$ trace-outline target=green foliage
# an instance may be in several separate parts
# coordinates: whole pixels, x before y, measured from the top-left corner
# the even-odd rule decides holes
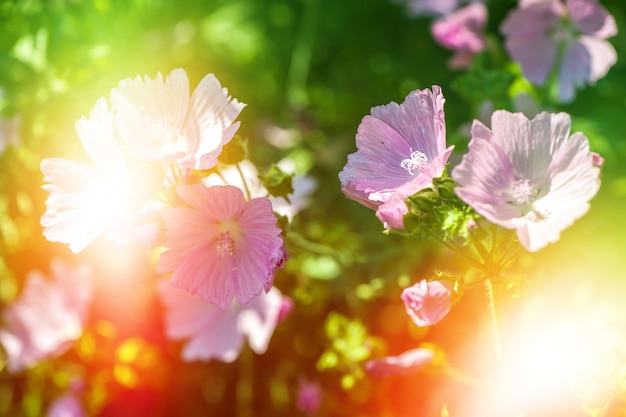
[[[456,183],[445,174],[442,178],[433,178],[433,188],[424,189],[409,197],[409,211],[404,218],[405,230],[410,234],[419,238],[436,239],[445,241],[460,239],[465,243],[470,237],[470,228],[480,217],[466,204],[458,197],[454,191]]]
[[[366,375],[362,365],[367,359],[381,351],[384,346],[384,342],[376,337],[369,335],[366,327],[360,319],[350,319],[336,312],[330,312],[327,317],[324,326],[325,333],[331,344],[322,354],[317,362],[317,369],[321,371],[330,370],[341,374],[341,387],[346,390],[352,388],[356,382]]]
[[[273,164],[265,174],[261,175],[261,179],[265,187],[273,197],[282,197],[288,200],[288,195],[292,194],[294,191],[292,183],[293,174],[288,174],[281,170],[277,165]]]

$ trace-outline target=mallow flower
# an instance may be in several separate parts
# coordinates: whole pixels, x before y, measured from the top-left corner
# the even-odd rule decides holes
[[[465,68],[469,67],[475,54],[485,49],[484,30],[487,23],[488,14],[486,6],[482,3],[472,3],[468,5],[436,20],[431,27],[431,32],[435,41],[444,47],[455,51],[454,56],[450,59],[449,64],[452,68]]]
[[[442,281],[434,280],[432,281],[422,280],[406,288],[402,291],[401,298],[404,303],[406,312],[417,326],[422,327],[434,325],[445,317],[451,308],[451,291],[448,284]]]
[[[161,254],[157,266],[157,273],[172,272],[171,281],[177,287],[198,295],[221,309],[227,309],[235,298],[240,304],[246,304],[261,293],[271,288],[277,268],[282,267],[288,256],[284,248],[284,244],[271,203],[267,198],[253,198],[246,202],[243,193],[239,188],[230,185],[207,187],[202,184],[177,186],[176,190],[179,197],[188,206],[164,209],[162,213],[166,230],[163,246],[168,249]]]
[[[160,72],[154,80],[148,76],[122,80],[111,93],[111,99],[114,116],[114,121],[118,134],[129,146],[132,151],[140,157],[155,161],[176,162],[183,167],[190,169],[209,169],[215,165],[224,145],[231,141],[238,128],[240,123],[235,120],[245,105],[230,97],[213,74],[205,75],[189,98],[189,82],[186,72],[182,69],[175,69],[164,79]]]
[[[0,331],[0,341],[7,355],[7,369],[11,372],[17,372],[34,365],[43,360],[64,353],[82,334],[92,296],[91,277],[89,270],[84,267],[72,268],[68,267],[58,258],[51,263],[51,280],[38,271],[31,271],[28,275],[24,288],[17,299],[7,306],[2,313],[3,327]]]
[[[76,129],[83,146],[94,164],[89,165],[76,161],[60,158],[43,159],[40,166],[46,183],[42,188],[50,193],[46,201],[46,210],[41,219],[43,234],[49,241],[66,243],[74,253],[80,252],[100,235],[118,219],[129,199],[129,178],[125,159],[121,149],[115,139],[113,123],[105,99],[100,97],[91,111],[89,118],[82,117],[76,124]]]
[[[524,74],[531,83],[544,86],[556,64],[558,77],[558,88],[560,100],[564,102],[570,101],[574,98],[576,89],[587,84],[592,84],[604,76],[617,59],[616,50],[606,39],[617,34],[617,28],[614,18],[595,0],[566,0],[564,4],[561,0],[521,0],[517,9],[513,10],[503,22],[500,30],[506,38],[505,45],[511,57],[521,65]]]
[[[347,163],[339,176],[344,195],[370,208],[375,209],[378,217],[388,228],[403,229],[403,217],[408,211],[405,200],[408,196],[431,186],[433,178],[441,176],[454,146],[446,148],[446,131],[443,105],[445,100],[439,86],[433,86],[432,91],[428,89],[412,91],[401,104],[393,103],[372,108],[371,114],[364,117],[359,125],[356,137],[357,152],[349,155]]]
[[[262,293],[252,299],[245,305],[234,302],[225,309],[220,309],[202,298],[172,286],[168,281],[162,281],[158,288],[160,298],[165,306],[165,334],[171,340],[185,340],[181,353],[181,359],[186,362],[197,361],[208,361],[214,359],[224,362],[232,362],[238,357],[246,339],[252,350],[259,355],[265,353],[278,322],[282,303],[282,294],[274,286],[266,293]]]
[[[500,110],[492,113],[491,130],[477,120],[473,122],[468,153],[464,155],[460,164],[453,169],[452,177],[459,184],[455,191],[461,199],[489,221],[505,228],[516,230],[519,241],[528,251],[536,251],[559,239],[560,233],[588,211],[590,199],[596,194],[600,185],[600,169],[597,165],[598,157],[590,152],[587,138],[579,131],[570,136],[570,116],[565,113],[553,114],[542,112],[530,120],[523,114]]]

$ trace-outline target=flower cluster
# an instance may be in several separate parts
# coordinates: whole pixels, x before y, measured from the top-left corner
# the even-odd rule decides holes
[[[147,77],[123,80],[111,92],[110,103],[104,98],[98,99],[88,118],[83,117],[76,124],[77,133],[92,164],[60,158],[43,159],[41,166],[45,183],[43,188],[49,192],[46,211],[41,219],[44,236],[51,241],[66,243],[75,254],[81,252],[102,235],[122,245],[135,241],[145,244],[158,255],[156,273],[172,275],[160,288],[161,297],[167,308],[167,333],[172,339],[189,338],[189,343],[182,353],[183,360],[212,359],[232,361],[239,355],[244,334],[248,335],[250,345],[259,353],[265,350],[276,325],[282,304],[280,292],[272,286],[277,270],[283,266],[288,257],[275,211],[290,218],[307,205],[307,196],[316,185],[301,175],[304,187],[296,187],[298,195],[293,204],[286,193],[272,196],[258,179],[258,169],[248,159],[229,165],[218,160],[225,146],[231,142],[240,124],[235,121],[245,105],[231,98],[212,73],[205,76],[190,96],[187,74],[183,69],[175,69],[165,78],[159,73],[155,79]]]
[[[491,281],[512,259],[508,252],[510,244],[503,249],[495,246],[495,234],[486,248],[475,229],[480,228],[486,233],[494,233],[485,223],[516,231],[518,243],[528,251],[534,252],[559,239],[561,232],[588,211],[590,200],[599,190],[601,157],[590,151],[588,139],[580,132],[570,134],[570,116],[564,113],[540,113],[531,120],[521,113],[498,110],[492,114],[490,129],[478,120],[473,122],[468,152],[452,170],[452,178],[447,177],[446,166],[452,147],[446,148],[443,96],[439,87],[435,87],[411,92],[403,103],[377,107],[360,124],[356,138],[357,152],[348,156],[347,164],[339,175],[344,195],[374,210],[385,228],[419,236],[425,231],[465,257],[483,276],[477,280]],[[440,321],[449,311],[458,294],[456,287],[463,284],[463,280],[434,278],[420,281],[404,289],[401,296],[409,316],[417,326],[431,326]],[[428,362],[431,354],[418,350],[398,356],[375,360],[368,365],[373,373],[403,372]],[[463,245],[455,245],[454,240],[464,241]],[[470,246],[476,251],[467,253]]]

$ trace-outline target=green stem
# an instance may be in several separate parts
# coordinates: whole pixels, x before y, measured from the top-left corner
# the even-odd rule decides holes
[[[497,315],[494,291],[491,277],[484,280],[487,291],[488,304],[490,315],[493,341],[496,359],[500,362],[502,358],[502,350],[500,338],[500,334]]]
[[[485,271],[485,265],[479,262],[475,259],[467,254],[460,248],[455,245],[448,242],[442,239],[438,236],[429,230],[425,228],[423,229],[432,237],[441,244],[446,247],[454,253],[460,256],[469,262],[472,266],[476,268],[480,271]]]
[[[244,346],[239,357],[239,373],[236,388],[236,400],[237,398],[236,413],[237,417],[253,417],[253,398],[254,364],[254,359],[252,351],[248,346]]]
[[[235,166],[242,180],[246,196],[246,200],[250,200],[251,198],[251,194],[245,177],[242,170],[241,169],[239,164],[237,163]]]

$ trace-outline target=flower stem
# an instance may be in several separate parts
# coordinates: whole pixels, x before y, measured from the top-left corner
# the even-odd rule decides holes
[[[250,200],[251,198],[251,194],[248,185],[247,181],[241,169],[239,164],[237,163],[235,166],[242,180],[246,196],[246,200]]]
[[[236,408],[236,417],[253,417],[253,392],[254,370],[254,364],[252,351],[248,346],[244,346],[239,357],[239,374],[237,379],[236,392],[237,403]]]
[[[484,280],[487,291],[487,295],[489,303],[488,305],[490,314],[493,341],[496,359],[499,363],[502,358],[502,351],[498,321],[496,308],[494,291],[491,277]]]

